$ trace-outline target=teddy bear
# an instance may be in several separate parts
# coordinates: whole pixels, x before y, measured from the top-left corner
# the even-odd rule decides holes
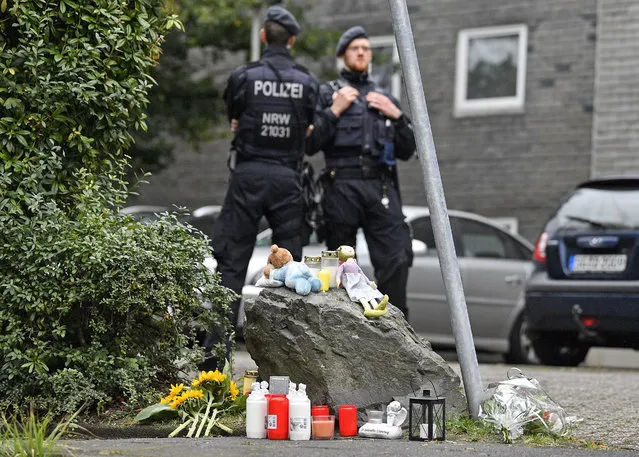
[[[308,295],[311,291],[315,292],[319,291],[321,284],[320,278],[315,277],[306,264],[294,261],[290,251],[273,244],[267,260],[267,265],[264,269],[264,275],[272,280],[283,281],[285,286],[293,290],[298,294],[303,296]]]
[[[288,249],[278,247],[275,243],[271,247],[271,251],[267,258],[267,265],[263,268],[263,273],[265,277],[270,278],[271,271],[280,268],[289,262],[294,261],[292,255]]]

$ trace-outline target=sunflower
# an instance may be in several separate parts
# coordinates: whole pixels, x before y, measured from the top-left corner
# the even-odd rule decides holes
[[[175,409],[183,403],[191,398],[196,399],[203,398],[204,394],[202,390],[197,389],[195,390],[188,390],[184,392],[171,403],[170,406],[173,409]]]
[[[187,392],[185,392],[181,395],[173,400],[169,405],[172,409],[176,409],[189,398],[187,394],[188,390]]]
[[[174,385],[172,383],[170,393],[165,397],[160,400],[161,405],[162,404],[171,403],[184,389],[184,384],[180,384]]]
[[[204,382],[209,381],[217,382],[221,383],[225,381],[228,375],[222,373],[217,370],[214,371],[203,371],[199,374],[198,378],[192,381],[192,386],[194,387],[198,386]]]
[[[237,387],[235,382],[231,380],[229,385],[231,397],[231,400],[235,400],[239,393],[239,389]]]

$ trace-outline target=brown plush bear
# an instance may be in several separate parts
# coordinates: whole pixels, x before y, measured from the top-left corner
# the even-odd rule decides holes
[[[265,277],[270,278],[271,269],[278,269],[282,267],[293,260],[293,258],[289,250],[285,248],[281,248],[274,244],[271,247],[271,252],[267,259],[267,265],[263,271]]]

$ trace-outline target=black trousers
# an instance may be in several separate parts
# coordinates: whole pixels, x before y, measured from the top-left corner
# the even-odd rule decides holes
[[[296,170],[279,164],[253,161],[238,163],[231,178],[220,215],[214,228],[212,243],[222,285],[241,295],[245,282],[249,262],[253,252],[260,220],[262,216],[266,218],[273,233],[273,243],[289,250],[296,261],[300,261],[302,256],[302,246],[300,234],[303,218],[303,203],[301,178]],[[223,340],[218,329],[213,329],[206,339],[205,348],[209,348]],[[231,304],[231,322],[236,326],[240,300]]]
[[[383,177],[374,179],[334,179],[326,181],[323,205],[327,233],[326,240],[328,249],[334,250],[341,245],[350,245],[355,247],[357,230],[362,227],[369,250],[371,261],[375,271],[375,278],[379,291],[389,295],[389,301],[403,312],[408,320],[408,311],[406,293],[408,274],[413,258],[410,228],[404,220],[399,195],[390,178]],[[382,199],[385,195],[388,200],[388,207],[383,206]]]

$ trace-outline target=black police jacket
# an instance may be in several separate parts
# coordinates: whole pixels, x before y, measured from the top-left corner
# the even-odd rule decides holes
[[[239,67],[229,78],[225,96],[229,121],[234,119],[238,120],[238,127],[233,143],[240,160],[264,159],[277,161],[288,164],[293,164],[301,159],[304,151],[304,141],[308,125],[312,123],[317,97],[319,84],[316,78],[306,69],[293,61],[287,48],[280,46],[268,46],[264,51],[259,61]]]
[[[322,149],[329,167],[338,162],[349,163],[346,158],[363,156],[379,162],[382,166],[390,163],[382,163],[385,152],[388,153],[389,145],[394,158],[407,160],[415,153],[416,145],[410,119],[404,114],[397,120],[390,119],[379,111],[369,107],[366,101],[366,96],[370,91],[385,94],[395,105],[399,106],[398,101],[368,78],[368,74],[343,70],[340,74],[340,78],[321,85],[319,91],[319,98],[316,110],[315,128],[312,135],[307,141],[307,154],[311,155]],[[336,117],[330,109],[333,93],[348,84],[359,91],[358,97],[340,117]]]

